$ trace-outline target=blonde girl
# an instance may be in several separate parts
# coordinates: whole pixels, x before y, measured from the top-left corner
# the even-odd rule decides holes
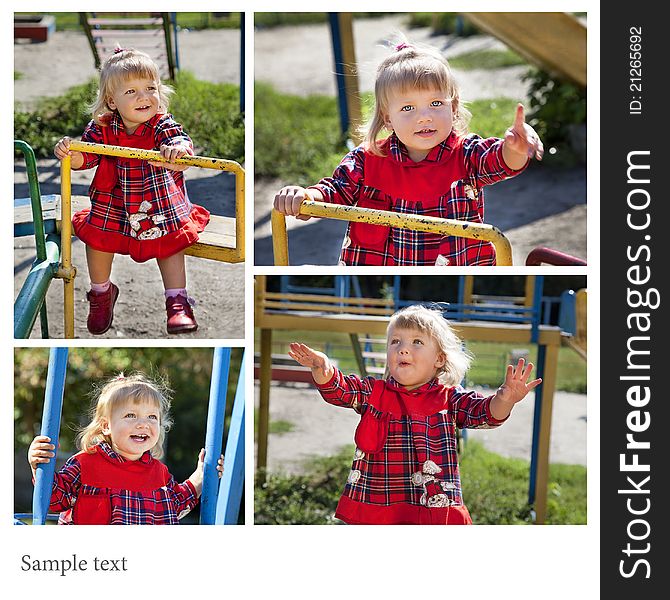
[[[533,366],[520,359],[516,366],[508,365],[504,382],[494,394],[487,396],[463,389],[459,384],[469,367],[471,356],[462,349],[462,343],[440,312],[420,306],[409,306],[391,316],[387,331],[387,361],[385,379],[345,375],[335,367],[326,355],[299,343],[291,344],[289,354],[300,364],[310,368],[319,392],[325,401],[336,406],[352,408],[362,416],[354,437],[356,449],[351,471],[334,515],[349,524],[472,524],[471,518],[462,498],[458,462],[456,428],[498,427],[509,417],[514,406],[541,382],[540,378],[528,382]]]
[[[98,168],[89,191],[91,207],[74,214],[73,221],[74,232],[85,244],[91,288],[86,297],[90,305],[87,326],[92,335],[104,334],[111,326],[119,289],[110,279],[114,254],[126,254],[139,263],[156,258],[164,284],[168,334],[196,331],[197,325],[187,291],[184,250],[197,241],[209,220],[209,211],[190,202],[182,173],[186,166],[172,163],[102,156],[97,154],[70,151],[70,138],[64,137],[55,145],[54,154],[60,160],[70,155],[73,169]],[[102,64],[97,99],[92,109],[92,118],[82,136],[82,141],[160,151],[163,158],[172,161],[193,153],[193,142],[168,112],[168,101],[172,90],[161,82],[157,66],[148,55],[133,49],[119,49]]]
[[[139,373],[127,377],[120,375],[109,381],[99,390],[92,410],[90,423],[79,433],[78,442],[81,451],[70,458],[55,476],[50,504],[52,510],[61,511],[59,524],[175,524],[196,505],[202,490],[204,457],[204,448],[200,451],[195,471],[184,483],[178,484],[161,461],[166,433],[172,424],[170,416],[170,393],[167,388]],[[47,463],[54,457],[54,443],[46,436],[36,436],[29,448],[28,460],[34,475],[38,464]],[[223,460],[221,456],[218,468],[221,475]]]
[[[542,159],[543,147],[538,135],[525,121],[523,105],[518,105],[514,121],[502,139],[484,138],[466,132],[470,114],[463,105],[458,85],[445,58],[434,48],[410,44],[403,39],[380,65],[376,74],[374,111],[363,144],[345,156],[333,175],[308,188],[307,193],[314,200],[380,210],[484,223],[484,187],[524,171],[532,157]],[[340,254],[340,265],[495,265],[495,250],[492,243],[369,224],[351,222],[348,227]],[[274,208],[284,214],[299,216],[300,205],[305,198],[305,188],[290,184],[275,195]],[[387,138],[379,139],[383,130],[390,132]]]

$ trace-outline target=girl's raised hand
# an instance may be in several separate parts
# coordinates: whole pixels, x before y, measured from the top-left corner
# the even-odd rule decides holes
[[[71,138],[65,136],[57,142],[54,148],[54,154],[59,161],[62,161],[65,157],[70,156],[71,158],[71,164],[72,168],[77,169],[83,165],[84,158],[81,152],[70,150],[70,146]]]
[[[301,204],[306,197],[305,189],[299,186],[285,186],[275,195],[274,204],[274,209],[285,215],[292,215],[301,220],[307,220],[311,218],[309,215],[300,215],[299,213]]]
[[[49,436],[35,436],[28,450],[28,461],[33,471],[35,471],[39,463],[49,463],[54,456],[55,445],[51,443]]]
[[[504,152],[510,152],[522,156],[522,163],[520,169],[525,163],[527,158],[534,158],[541,160],[544,152],[543,145],[539,136],[533,128],[525,122],[524,106],[520,102],[517,106],[514,123],[505,133],[504,140]],[[508,163],[508,166],[514,168],[515,166]],[[506,162],[508,157],[504,155]]]
[[[527,382],[533,369],[533,363],[525,364],[525,360],[521,357],[516,366],[508,365],[505,380],[502,386],[497,390],[496,397],[502,402],[512,405],[522,400],[527,394],[541,383],[543,379],[537,379]]]
[[[313,377],[317,383],[322,384],[326,383],[332,378],[333,372],[333,367],[327,355],[321,352],[314,350],[306,345],[301,343],[290,343],[288,355],[301,365],[311,369]]]

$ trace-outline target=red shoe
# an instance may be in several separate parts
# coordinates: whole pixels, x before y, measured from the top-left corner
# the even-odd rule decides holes
[[[90,304],[87,322],[87,327],[89,332],[95,335],[101,335],[109,330],[113,321],[113,312],[115,304],[119,294],[119,289],[115,284],[111,283],[109,289],[105,292],[98,292],[88,291],[86,295],[87,300]]]
[[[167,332],[171,334],[183,333],[197,331],[198,325],[194,316],[192,308],[187,297],[180,294],[174,297],[170,297],[166,299],[167,322]]]

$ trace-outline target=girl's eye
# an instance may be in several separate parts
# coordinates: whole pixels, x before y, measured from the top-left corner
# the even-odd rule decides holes
[[[124,418],[135,418],[135,413],[127,413]]]
[[[414,343],[418,345],[422,345],[424,344],[423,340],[417,338],[417,339],[414,340]]]
[[[127,95],[133,94],[135,90],[134,89],[130,89],[125,92],[126,96]]]
[[[408,112],[412,110],[412,105],[406,105],[401,108],[401,111]]]
[[[431,102],[431,106],[436,107],[442,106],[443,104],[444,103],[440,100],[435,100]]]
[[[158,420],[158,416],[156,415],[149,415],[148,417],[149,419]]]
[[[399,340],[397,339],[392,339],[390,342],[391,346],[392,345],[399,343]]]

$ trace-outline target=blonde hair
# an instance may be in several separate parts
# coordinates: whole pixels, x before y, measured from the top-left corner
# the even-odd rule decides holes
[[[362,128],[365,148],[375,155],[384,156],[376,139],[385,127],[385,117],[388,112],[390,94],[395,90],[403,91],[410,89],[426,90],[431,89],[442,90],[451,102],[453,117],[452,130],[458,135],[465,135],[471,115],[460,100],[460,90],[446,59],[438,50],[429,46],[409,44],[404,36],[398,33],[394,51],[377,67],[375,86],[375,103],[372,119]]]
[[[94,391],[94,401],[91,408],[90,423],[79,432],[77,439],[79,448],[88,453],[94,452],[94,448],[98,443],[105,442],[112,447],[112,441],[109,435],[104,434],[103,430],[110,419],[113,411],[117,406],[130,402],[137,404],[144,402],[154,403],[158,409],[160,419],[159,438],[156,444],[151,450],[151,454],[156,458],[161,458],[163,454],[163,445],[166,433],[172,425],[172,421],[169,415],[171,391],[167,387],[165,383],[153,381],[141,373],[135,373],[127,377],[122,373],[109,380],[101,387]]]
[[[149,79],[156,81],[160,98],[159,112],[168,112],[169,98],[174,91],[171,87],[162,83],[157,65],[146,53],[131,48],[129,49],[118,49],[103,62],[100,71],[99,87],[96,100],[91,107],[93,120],[100,125],[107,125],[109,117],[115,111],[109,107],[108,101],[117,87],[132,78]]]
[[[468,369],[473,357],[464,347],[463,343],[453,330],[450,324],[442,315],[441,311],[430,309],[420,305],[412,305],[395,312],[391,317],[387,329],[387,346],[388,344],[388,337],[393,328],[400,329],[416,329],[430,336],[436,343],[445,360],[443,366],[437,370],[437,375],[441,382],[449,386],[454,386],[460,384]],[[385,377],[390,377],[389,368],[387,363]]]

